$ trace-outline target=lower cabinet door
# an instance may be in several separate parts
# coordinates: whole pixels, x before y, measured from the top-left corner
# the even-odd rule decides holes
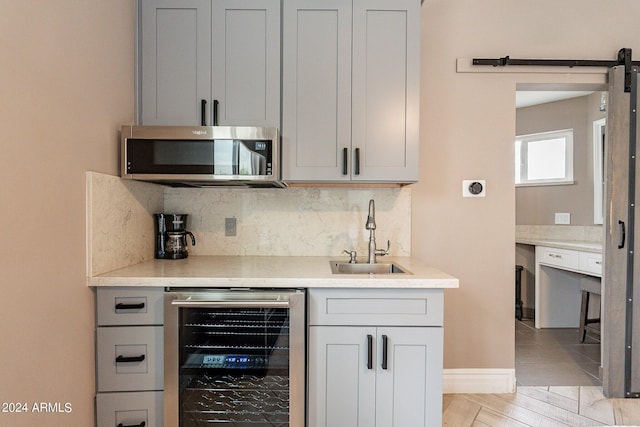
[[[370,427],[375,425],[375,383],[376,345],[375,341],[376,327],[310,326],[309,331],[309,375],[308,382],[309,400],[308,405],[309,427]]]
[[[443,328],[437,327],[377,327],[378,349],[377,379],[376,386],[376,426],[401,427],[408,426],[417,427],[442,426],[442,398]]]
[[[132,392],[110,393],[98,393],[96,396],[96,411],[97,427],[137,426],[152,427],[163,427],[163,392],[158,391],[156,392]]]
[[[308,405],[309,427],[423,427],[440,426],[442,422],[442,401],[443,327],[374,327],[309,326]]]

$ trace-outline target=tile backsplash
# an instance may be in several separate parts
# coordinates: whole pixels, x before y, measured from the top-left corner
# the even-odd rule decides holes
[[[360,256],[366,255],[369,233],[365,228],[369,199],[375,199],[377,229],[375,234],[378,248],[386,248],[387,239],[391,241],[391,254],[398,256],[410,255],[411,207],[411,192],[409,188],[363,188],[297,187],[284,189],[190,189],[166,188],[164,195],[164,208],[167,213],[188,213],[188,227],[196,237],[196,246],[188,248],[191,254],[204,255],[261,255],[284,256],[339,256],[343,250],[356,250]],[[236,218],[237,236],[225,236],[225,218]]]
[[[330,187],[296,187],[283,189],[187,188],[171,188],[137,181],[123,180],[118,177],[87,171],[87,227],[88,275],[96,275],[152,259],[154,247],[153,214],[158,212],[188,214],[188,228],[196,237],[196,246],[189,245],[189,254],[194,255],[326,256],[340,256],[343,250],[356,250],[359,256],[366,256],[369,231],[365,229],[369,200],[375,199],[377,229],[375,233],[378,248],[386,248],[387,239],[391,241],[390,255],[409,256],[411,245],[411,187],[373,188]],[[236,218],[236,236],[225,236],[225,218]]]
[[[152,259],[154,255],[154,246],[153,213],[163,210],[163,187],[148,183],[121,179],[113,176],[92,172],[86,172],[87,198],[87,275],[92,276]]]

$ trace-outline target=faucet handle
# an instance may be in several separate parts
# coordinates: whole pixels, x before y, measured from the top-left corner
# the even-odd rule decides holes
[[[387,241],[387,246],[386,250],[382,249],[377,249],[375,250],[375,254],[380,256],[384,256],[389,254],[390,246],[390,240]]]
[[[349,263],[353,264],[357,263],[356,256],[357,258],[357,254],[355,250],[350,251],[348,250],[344,250],[343,253],[345,253],[349,255],[350,257]]]

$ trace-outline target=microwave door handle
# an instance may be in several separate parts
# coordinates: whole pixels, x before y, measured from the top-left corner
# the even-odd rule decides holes
[[[206,126],[206,106],[207,102],[206,99],[202,99],[201,102],[201,126]]]

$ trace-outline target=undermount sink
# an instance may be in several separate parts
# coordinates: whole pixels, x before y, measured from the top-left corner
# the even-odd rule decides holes
[[[404,268],[394,263],[378,263],[374,264],[362,263],[353,263],[338,261],[330,261],[331,270],[333,274],[413,274]]]

